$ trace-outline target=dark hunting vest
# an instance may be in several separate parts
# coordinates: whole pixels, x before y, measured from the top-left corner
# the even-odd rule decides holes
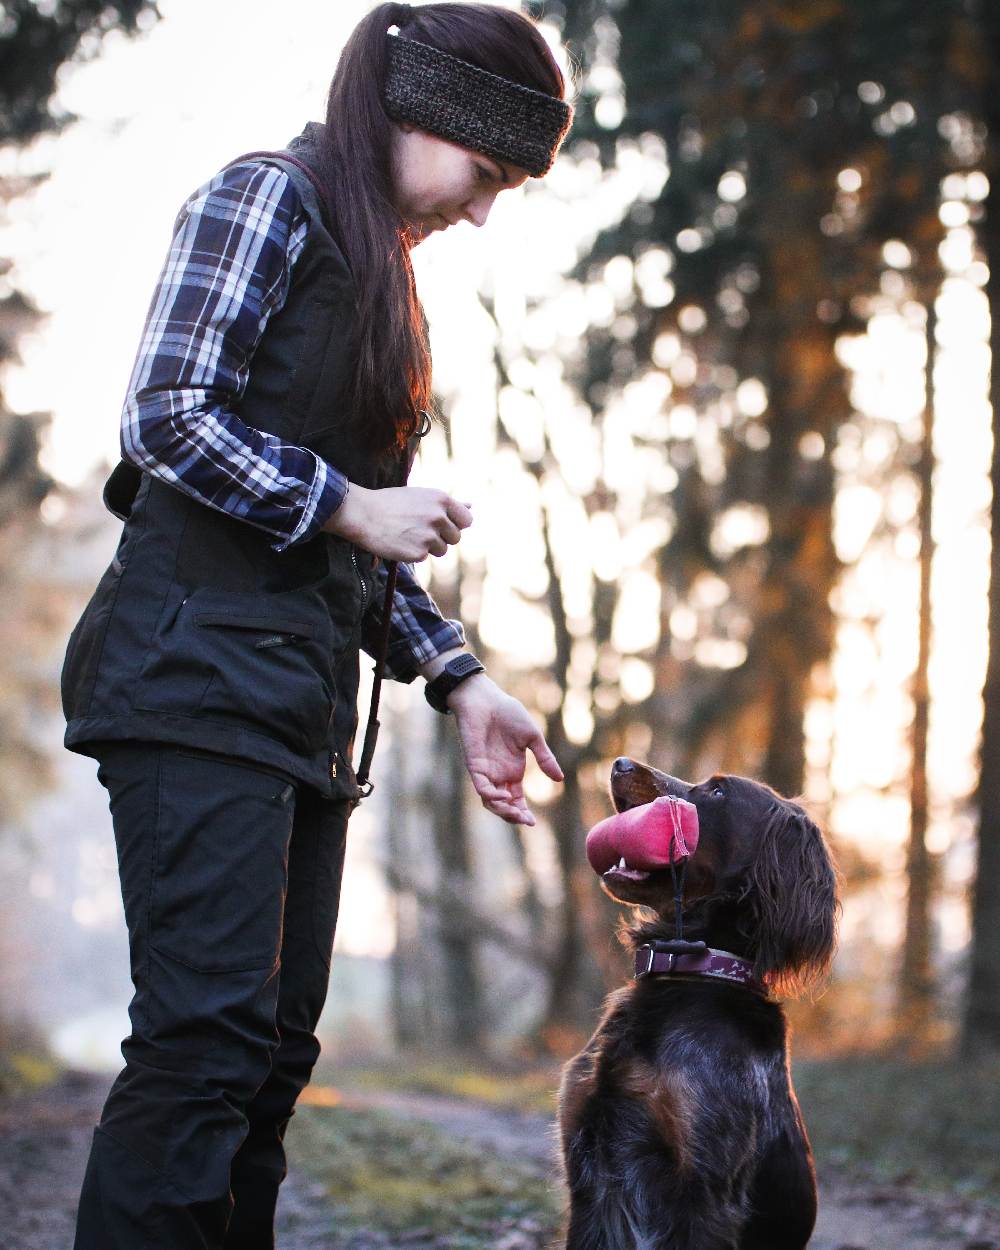
[[[90,755],[106,740],[155,740],[216,752],[282,770],[333,797],[357,797],[350,757],[357,720],[360,627],[374,594],[374,557],[333,535],[321,534],[277,554],[265,532],[202,504],[123,462],[105,487],[105,503],[126,522],[117,551],[69,640],[62,680],[67,748]],[[277,157],[267,159],[289,174],[310,220],[305,246],[293,269],[287,303],[268,321],[253,358],[246,390],[236,409],[246,424],[310,449],[361,486],[386,486],[405,482],[404,463],[380,468],[358,439],[343,435],[356,343],[355,294],[348,264],[331,236],[313,183],[295,164]],[[317,128],[311,124],[287,151],[311,165]]]

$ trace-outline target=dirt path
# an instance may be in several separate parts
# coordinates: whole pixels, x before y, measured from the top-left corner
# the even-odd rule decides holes
[[[834,1175],[821,1185],[820,1214],[809,1250],[1000,1250],[1000,1209],[960,1198],[917,1193],[902,1186],[871,1185]],[[484,1108],[480,1105],[422,1095],[367,1091],[343,1095],[345,1104],[379,1109],[408,1118],[425,1121],[455,1136],[469,1138],[494,1148],[498,1154],[515,1155],[553,1170],[557,1168],[553,1127],[548,1118]]]
[[[45,1091],[20,1097],[0,1106],[0,1250],[69,1250],[72,1242],[75,1206],[92,1130],[108,1083],[106,1079],[70,1074]],[[919,1195],[902,1187],[881,1187],[830,1175],[821,1195],[821,1216],[810,1250],[1000,1250],[1000,1210],[955,1197]],[[341,1104],[429,1125],[448,1137],[476,1142],[501,1156],[536,1165],[543,1174],[551,1174],[555,1165],[553,1129],[546,1117],[505,1111],[453,1099],[393,1092],[341,1091]],[[283,1250],[332,1250],[335,1218],[322,1185],[295,1168],[284,1186],[279,1211],[279,1243]],[[352,1250],[365,1250],[390,1244],[383,1239],[351,1239]]]
[[[0,1103],[0,1250],[70,1250],[73,1243],[76,1207],[93,1130],[111,1079],[71,1073],[48,1089]],[[297,1172],[283,1186],[280,1225],[282,1250],[329,1250],[332,1217],[323,1199],[323,1188]]]

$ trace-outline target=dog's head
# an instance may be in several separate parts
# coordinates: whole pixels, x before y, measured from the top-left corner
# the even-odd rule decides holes
[[[691,784],[624,757],[612,765],[611,794],[616,810],[622,813],[666,795],[694,804],[698,818],[697,848],[685,867],[684,903],[727,901],[737,912],[749,956],[754,962],[756,975],[780,992],[790,993],[819,979],[828,969],[834,951],[837,904],[837,878],[821,831],[800,806],[783,798],[767,786],[743,777],[716,774],[700,784]],[[673,878],[668,868],[643,872],[628,866],[602,874],[602,885],[618,901],[651,907],[667,920],[673,913]]]

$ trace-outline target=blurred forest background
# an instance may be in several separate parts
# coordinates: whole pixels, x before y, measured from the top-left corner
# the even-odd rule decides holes
[[[406,840],[390,848],[403,946],[395,1016],[403,1037],[437,1029],[477,1046],[492,1034],[495,978],[478,970],[491,945],[531,969],[542,986],[530,1019],[533,1041],[562,1053],[588,1026],[601,993],[622,978],[621,956],[609,938],[614,921],[581,856],[581,832],[605,813],[609,760],[626,753],[695,780],[717,770],[749,773],[809,802],[830,831],[845,878],[841,957],[826,995],[796,1012],[797,1044],[821,1052],[897,1049],[915,1056],[1000,1045],[1000,773],[997,674],[987,667],[987,631],[1000,629],[1000,599],[988,610],[991,510],[990,304],[995,302],[997,7],[972,3],[730,3],[567,0],[534,9],[557,26],[577,63],[580,101],[563,177],[550,191],[572,202],[617,179],[624,203],[517,317],[485,291],[484,308],[497,320],[495,461],[514,555],[494,551],[433,575],[440,602],[474,622],[507,586],[505,625],[473,643],[539,717],[568,777],[561,791],[536,786],[550,837],[523,830],[511,852],[520,869],[500,908],[482,905],[484,852],[475,837],[458,761],[428,789],[437,886],[408,881]],[[437,930],[441,963],[432,979],[406,961]],[[436,1020],[408,1017],[403,987],[420,984]]]
[[[915,1059],[1000,1050],[1000,639],[1000,513],[993,413],[1000,413],[1000,374],[990,383],[1000,283],[1000,6],[983,0],[553,0],[530,9],[567,43],[578,79],[577,123],[557,169],[524,203],[565,222],[583,200],[604,206],[598,227],[548,242],[553,260],[525,297],[498,278],[480,290],[478,314],[492,325],[492,356],[474,413],[445,378],[441,399],[450,421],[429,440],[424,473],[477,456],[492,490],[493,535],[427,570],[441,607],[467,621],[472,645],[501,683],[536,712],[567,776],[564,788],[530,778],[538,829],[510,829],[477,808],[447,719],[434,717],[409,690],[394,690],[375,772],[381,784],[358,838],[372,853],[357,880],[371,890],[379,939],[335,973],[331,1029],[345,1054],[452,1048],[470,1055],[565,1057],[590,1032],[603,994],[627,973],[614,933],[618,910],[603,898],[582,853],[585,829],[608,813],[609,762],[624,753],[696,781],[716,769],[751,774],[806,800],[828,830],[845,877],[841,952],[826,994],[794,1009],[798,1054],[894,1053]],[[66,635],[115,544],[115,524],[100,514],[98,480],[70,490],[43,470],[46,416],[0,406],[0,820],[6,895],[0,919],[0,1032],[8,1050],[99,1005],[75,993],[116,959],[117,993],[124,936],[119,914],[93,907],[94,891],[116,891],[109,833],[96,851],[64,793],[58,850],[50,839],[59,754],[58,667]],[[155,5],[139,0],[13,0],[0,8],[0,145],[10,154],[71,120],[50,108],[61,64],[97,53],[109,29],[136,35],[156,21]],[[40,318],[7,262],[0,272],[0,356],[11,363]],[[50,944],[69,974],[48,999],[25,986]],[[29,201],[38,181],[5,163],[0,212]]]

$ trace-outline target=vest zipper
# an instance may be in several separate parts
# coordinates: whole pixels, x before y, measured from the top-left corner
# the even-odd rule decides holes
[[[360,585],[361,594],[362,616],[366,610],[367,602],[367,584],[362,574],[358,563],[356,549],[352,546],[350,550],[350,557],[351,563]],[[338,776],[338,768],[340,761],[339,752],[334,752],[331,757],[330,770],[331,780],[336,780]]]
[[[367,599],[367,585],[358,565],[355,549],[352,547],[350,553],[351,562],[360,584],[362,604],[362,614],[365,611]]]
[[[255,643],[254,647],[259,650],[283,646],[298,644],[306,640],[300,636],[295,634],[286,633],[284,634],[278,633],[265,638]]]

